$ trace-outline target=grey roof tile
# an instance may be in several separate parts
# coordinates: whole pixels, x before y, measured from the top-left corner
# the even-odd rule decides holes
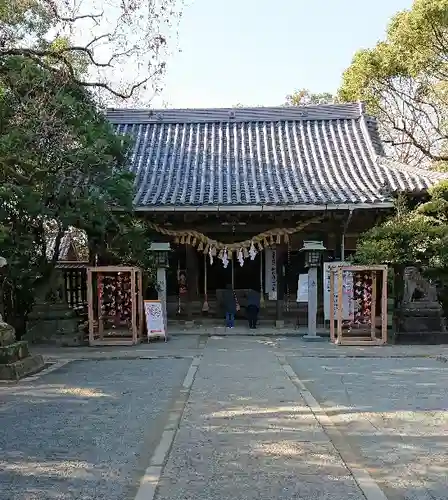
[[[240,207],[261,206],[282,207],[307,205],[378,204],[389,201],[392,192],[399,190],[423,190],[447,175],[393,163],[385,157],[374,119],[364,114],[363,105],[351,104],[301,107],[171,110],[144,110],[122,109],[109,110],[107,115],[118,134],[131,134],[135,139],[131,168],[136,176],[135,206],[140,208],[185,207]]]

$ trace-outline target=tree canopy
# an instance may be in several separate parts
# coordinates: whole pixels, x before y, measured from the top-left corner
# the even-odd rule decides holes
[[[403,273],[406,266],[416,266],[421,268],[427,276],[439,283],[439,291],[445,310],[448,311],[448,181],[442,181],[429,190],[427,198],[423,201],[415,202],[413,208],[409,203],[410,197],[404,194],[398,195],[396,213],[386,221],[362,234],[358,241],[355,256],[356,261],[365,264],[387,264],[394,270],[395,298],[397,305],[401,301],[403,290]]]
[[[98,109],[90,92],[76,81],[67,80],[63,74],[45,68],[29,59],[18,55],[0,59],[0,223],[1,253],[8,261],[6,279],[17,295],[16,301],[23,314],[29,311],[37,292],[49,285],[59,254],[60,242],[66,232],[73,227],[85,231],[89,239],[91,256],[148,266],[148,241],[144,224],[132,217],[133,176],[128,169],[128,152],[130,143],[115,134],[110,124]]]
[[[390,147],[388,152],[401,161],[418,165],[426,165],[448,161],[448,131],[447,127],[448,107],[448,0],[414,0],[412,7],[396,14],[390,22],[385,40],[378,43],[374,48],[357,51],[349,68],[345,71],[338,97],[343,101],[353,101],[360,100],[366,102],[369,112],[378,117],[383,138]]]
[[[101,263],[122,263],[138,265],[151,271],[147,231],[144,223],[133,216],[132,207],[134,178],[127,168],[131,139],[117,136],[99,107],[114,98],[133,102],[143,96],[148,100],[148,86],[157,90],[163,72],[172,22],[179,13],[180,0],[115,0],[81,4],[73,0],[0,0],[0,236],[1,254],[8,262],[4,283],[14,294],[14,314],[25,318],[37,296],[46,291],[51,284],[63,237],[69,231],[76,235],[83,234],[88,242],[90,259],[99,258]]]
[[[329,92],[318,93],[314,93],[307,89],[301,89],[293,92],[293,93],[286,96],[286,105],[292,106],[318,105],[323,104],[333,104],[337,102],[337,97]]]
[[[0,59],[12,56],[21,56],[45,69],[63,74],[69,79],[98,93],[104,99],[109,100],[113,97],[118,99],[129,98],[137,100],[141,97],[148,101],[152,92],[158,92],[173,32],[173,28],[181,12],[182,0],[116,0],[89,2],[80,2],[76,0],[0,0]]]

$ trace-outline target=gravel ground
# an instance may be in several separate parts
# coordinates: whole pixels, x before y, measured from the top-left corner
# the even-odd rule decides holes
[[[369,467],[373,476],[378,480],[390,499],[423,500],[446,500],[448,496],[448,467],[447,463],[448,437],[448,365],[435,360],[406,358],[396,359],[313,358],[289,357],[288,361],[313,395],[322,405],[361,456],[365,465]]]
[[[165,414],[191,363],[189,359],[162,359],[158,360],[123,360],[75,361],[35,382],[0,388],[0,499],[5,500],[94,500],[128,500],[134,497],[139,478],[148,464],[149,458],[163,428]]]

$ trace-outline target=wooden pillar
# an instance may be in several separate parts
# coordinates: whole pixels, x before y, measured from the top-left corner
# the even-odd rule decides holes
[[[335,247],[334,251],[335,261],[339,261],[343,260],[343,254],[345,254],[345,239],[343,235],[343,227],[339,227],[341,228],[338,228],[334,235]]]
[[[196,249],[190,245],[186,245],[186,268],[187,272],[188,288],[189,296],[190,300],[197,300],[198,296],[198,262]]]
[[[187,282],[187,287],[188,291],[187,296],[186,313],[189,321],[191,319],[192,313],[192,302],[198,300],[198,262],[197,258],[196,249],[190,245],[186,245],[186,260]]]
[[[284,290],[285,282],[284,271],[284,267],[285,245],[276,245],[276,254],[277,276],[277,289],[276,312],[276,327],[281,329],[284,325]]]

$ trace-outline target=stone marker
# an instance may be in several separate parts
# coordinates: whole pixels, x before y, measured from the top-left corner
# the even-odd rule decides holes
[[[446,330],[445,320],[442,307],[438,300],[436,287],[426,279],[422,275],[418,268],[414,266],[410,266],[405,269],[404,276],[404,292],[402,304],[399,313],[399,331],[397,336],[408,341],[419,339],[420,342],[429,343],[439,343],[448,341],[448,334]]]
[[[15,334],[15,329],[4,321],[0,313],[0,380],[18,380],[26,376],[37,372],[44,367],[44,362],[41,355],[30,355],[27,341],[16,341]],[[0,256],[0,267],[6,266],[6,260]]]

